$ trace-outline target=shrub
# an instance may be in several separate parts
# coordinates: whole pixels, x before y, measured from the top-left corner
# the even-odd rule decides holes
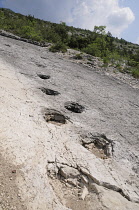
[[[93,44],[89,44],[86,48],[83,48],[83,51],[88,54],[93,55],[91,56],[101,57],[101,51],[98,47],[96,43],[91,43]]]
[[[86,58],[89,60],[87,61],[92,61],[92,59],[90,58]]]
[[[121,63],[117,63],[115,67],[120,71],[124,70],[123,69],[121,65],[119,64]]]
[[[131,68],[126,66],[126,67],[123,68],[123,72],[126,73],[131,74],[132,71]]]
[[[105,63],[100,67],[104,67],[105,68],[109,66],[107,65],[109,64]]]
[[[103,60],[105,67],[108,66],[108,65],[110,62],[108,57],[104,57]]]
[[[78,55],[77,53],[74,57],[74,58],[80,60],[84,58],[82,56],[80,52]]]
[[[139,80],[139,68],[133,68],[131,72],[133,77],[136,78],[138,78]]]
[[[138,64],[139,63],[133,60],[129,60],[128,63],[129,66],[136,67]]]
[[[59,42],[53,45],[49,48],[49,51],[54,52],[60,52],[65,53],[67,50],[67,48],[65,44],[61,42]]]

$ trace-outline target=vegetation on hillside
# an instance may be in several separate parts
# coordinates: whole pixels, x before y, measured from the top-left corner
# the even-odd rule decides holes
[[[139,78],[139,45],[133,44],[123,39],[119,39],[112,36],[110,32],[106,33],[106,26],[95,26],[93,31],[85,30],[68,26],[63,22],[59,24],[53,23],[35,18],[31,15],[25,16],[14,12],[8,9],[0,8],[0,29],[10,32],[23,38],[29,39],[40,42],[50,42],[55,44],[49,49],[53,52],[61,51],[65,53],[68,47],[79,50],[94,56],[101,57],[104,62],[104,66],[111,65],[116,66],[122,73],[126,72],[132,74],[134,77]]]

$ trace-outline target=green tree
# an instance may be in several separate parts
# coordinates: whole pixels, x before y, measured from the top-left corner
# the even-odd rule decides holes
[[[61,24],[57,24],[54,29],[55,33],[57,33],[61,39],[62,42],[66,43],[68,39],[68,33],[66,27],[66,25],[63,21]]]
[[[106,33],[105,28],[106,30],[106,26],[94,26],[94,32],[100,34],[105,35]]]

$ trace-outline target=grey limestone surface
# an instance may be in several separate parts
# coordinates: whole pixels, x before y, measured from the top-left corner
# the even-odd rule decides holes
[[[0,150],[3,157],[4,158],[19,166],[21,173],[17,177],[16,183],[22,196],[22,200],[28,209],[52,209],[57,210],[68,209],[85,209],[89,210],[106,209],[122,210],[127,209],[139,210],[139,102],[139,88],[134,88],[115,77],[106,74],[98,69],[90,68],[76,63],[69,59],[65,59],[61,54],[54,54],[50,52],[47,47],[41,47],[4,37],[0,36],[0,132]],[[61,198],[62,190],[58,192],[58,187],[63,182],[73,186],[78,189],[81,182],[81,177],[84,177],[82,185],[83,193],[81,197],[84,203],[76,206],[77,199],[71,202],[72,199]],[[99,143],[91,144],[91,149],[87,149],[82,143],[82,138],[88,139],[97,134],[101,136],[103,133],[111,142],[112,152],[109,158],[105,154],[103,158],[98,154],[103,152],[105,145],[101,147]],[[66,124],[61,124],[52,121],[46,122],[44,118],[45,109],[56,110],[66,117]],[[64,104],[70,101],[77,103],[85,107],[85,110],[81,113],[75,113],[66,109]],[[92,192],[90,186],[94,185],[98,196],[100,206],[92,206],[88,196],[91,199]],[[47,88],[59,92],[59,95],[46,95],[40,88]],[[41,79],[37,74],[50,75],[49,79]],[[78,176],[72,176],[72,168],[74,172]],[[60,172],[61,170],[64,174],[64,178]],[[80,207],[85,204],[87,207]],[[69,176],[69,180],[65,178]],[[70,191],[73,190],[71,186]]]

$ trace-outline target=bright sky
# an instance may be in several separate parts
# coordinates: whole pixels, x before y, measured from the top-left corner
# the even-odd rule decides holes
[[[0,7],[8,8],[12,10],[26,15],[31,14],[38,18],[50,21],[59,23],[61,21],[65,22],[69,25],[82,28],[93,30],[95,25],[99,26],[103,25],[107,26],[107,30],[109,30],[114,36],[121,37],[129,41],[139,44],[139,0],[0,0]]]

